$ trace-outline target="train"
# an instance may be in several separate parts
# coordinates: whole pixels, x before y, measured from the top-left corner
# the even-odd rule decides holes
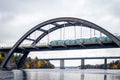
[[[73,45],[86,44],[96,44],[101,42],[102,43],[110,43],[113,41],[109,38],[104,36],[104,37],[99,38],[99,37],[85,38],[80,39],[68,40],[56,40],[50,41],[49,45],[54,46],[67,45]],[[120,36],[115,36],[119,39],[120,39]]]

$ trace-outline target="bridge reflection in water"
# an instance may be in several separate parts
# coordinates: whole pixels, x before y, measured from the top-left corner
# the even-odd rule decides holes
[[[31,70],[13,70],[14,74],[15,74],[14,76],[14,80],[97,80],[95,79],[100,80],[119,80],[120,76],[119,70],[107,70],[109,71],[101,70],[97,70],[97,69],[93,71],[94,70],[87,69],[89,70],[85,70],[71,69],[62,70],[58,69],[50,69],[52,70],[48,69],[42,70],[38,69],[35,69]]]

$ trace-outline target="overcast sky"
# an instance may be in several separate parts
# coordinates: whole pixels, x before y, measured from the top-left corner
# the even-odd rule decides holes
[[[114,34],[117,33],[119,34],[120,33],[119,29],[120,31],[120,0],[0,0],[0,44],[6,44],[15,42],[25,33],[30,29],[36,25],[40,23],[53,18],[62,17],[74,17],[84,19],[92,22],[103,27],[104,28]],[[46,57],[60,57],[58,56],[67,57],[65,56],[70,57],[74,56],[75,57],[88,56],[90,53],[91,55],[89,56],[106,56],[113,55],[111,56],[117,55],[119,55],[120,49],[115,49],[111,50],[106,49],[102,50],[98,50],[78,51],[73,51],[75,54],[70,53],[71,51],[57,52],[40,52],[39,57],[44,58],[42,57],[48,58]],[[75,65],[79,65],[77,61]],[[58,55],[56,56],[56,53],[60,55]],[[57,64],[58,66],[58,63],[54,63]],[[68,62],[67,62],[68,64],[70,63]],[[34,56],[36,55],[31,55]]]

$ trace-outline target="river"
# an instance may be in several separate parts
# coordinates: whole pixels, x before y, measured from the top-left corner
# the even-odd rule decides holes
[[[120,80],[120,70],[110,70],[94,69],[87,69],[83,70],[79,69],[25,69],[23,70],[13,70],[14,76],[14,80]]]

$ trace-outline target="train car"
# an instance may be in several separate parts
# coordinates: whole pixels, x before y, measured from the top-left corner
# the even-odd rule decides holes
[[[90,39],[89,38],[85,38],[84,40],[84,44],[86,44],[90,43]]]
[[[75,42],[76,40],[76,44],[83,44],[85,41],[85,39],[76,39]]]
[[[65,45],[69,45],[70,44],[70,40],[65,40],[64,43]]]
[[[100,38],[96,37],[92,37],[94,38],[90,38],[90,43],[99,43],[100,42]]]
[[[65,40],[64,43],[66,45],[76,45],[76,40]]]
[[[96,37],[92,37],[94,38],[87,38],[83,39],[83,43],[86,44],[95,44],[100,42],[100,38]]]
[[[58,45],[64,45],[64,40],[58,40],[57,43],[58,41]]]
[[[58,45],[58,40],[53,40],[55,41],[51,41],[49,45],[54,45],[54,46]]]
[[[120,36],[118,36],[117,37],[120,41]]]
[[[70,40],[70,44],[72,45],[76,45],[76,40]]]
[[[105,43],[109,42],[113,42],[112,41],[110,38],[106,37],[101,37],[100,41],[101,39],[101,42]]]

